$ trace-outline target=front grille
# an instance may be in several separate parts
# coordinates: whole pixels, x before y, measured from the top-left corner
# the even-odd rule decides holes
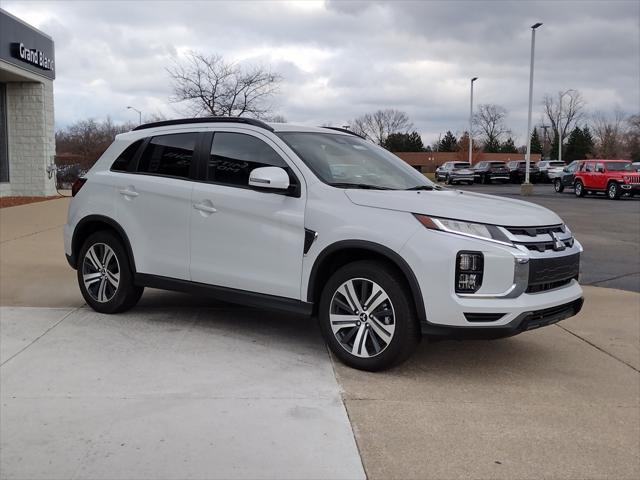
[[[491,322],[496,321],[504,317],[505,313],[473,313],[465,312],[464,315],[467,321],[472,322]]]
[[[530,312],[525,315],[520,327],[521,330],[529,330],[552,324],[575,315],[580,312],[583,304],[583,299],[581,298],[569,303],[548,308]]]
[[[629,184],[640,184],[640,175],[625,175],[624,178],[625,182]]]
[[[544,252],[548,250],[554,250],[554,242],[518,242],[522,245],[528,249],[532,251]],[[571,238],[563,241],[566,248],[572,247],[575,239]]]
[[[550,234],[551,232],[560,233],[564,233],[564,229],[563,225],[553,225],[555,226],[533,227],[503,227],[507,230],[514,235],[526,235],[531,237],[535,237],[539,235]]]
[[[569,284],[572,280],[572,278],[568,278],[570,279],[566,279],[553,282],[543,283],[528,286],[525,293],[537,293],[554,289],[562,287]]]
[[[579,271],[580,253],[558,257],[540,258],[530,259],[529,264],[529,276],[528,283],[530,289],[533,286],[544,284],[551,284],[558,282],[570,280],[578,277]]]

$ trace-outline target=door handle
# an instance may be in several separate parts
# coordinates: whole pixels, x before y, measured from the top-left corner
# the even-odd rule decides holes
[[[217,209],[212,206],[205,203],[198,203],[193,205],[194,209],[204,212],[209,213],[213,213],[217,212]]]
[[[135,197],[140,196],[138,195],[140,194],[135,191],[128,188],[124,188],[126,189],[122,189],[118,192],[122,195],[126,197]]]

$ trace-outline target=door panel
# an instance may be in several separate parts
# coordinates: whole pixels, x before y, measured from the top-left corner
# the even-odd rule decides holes
[[[189,280],[189,226],[191,210],[191,192],[194,184],[187,180],[125,173],[118,175],[119,179],[116,185],[116,213],[118,221],[128,235],[133,251],[137,272]]]
[[[194,185],[191,213],[191,277],[193,281],[261,293],[299,299],[304,241],[304,225],[305,193],[293,171],[284,159],[282,151],[266,137],[234,131],[216,131],[210,153],[207,157],[206,176],[213,183],[198,183]],[[302,194],[297,197],[274,192],[253,190],[247,186],[250,171],[261,166],[275,166],[288,169],[292,183],[298,184],[298,189]]]
[[[299,299],[304,237],[304,200],[300,198],[221,185],[200,183],[194,186],[193,205],[209,205],[216,212],[208,212],[192,208],[191,241],[191,277],[193,281],[267,294]]]

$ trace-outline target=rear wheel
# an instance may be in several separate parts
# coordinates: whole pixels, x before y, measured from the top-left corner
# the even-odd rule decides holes
[[[608,186],[607,191],[607,195],[609,199],[616,200],[620,198],[621,194],[621,190],[619,186],[616,182],[611,182]]]
[[[122,312],[131,308],[137,303],[145,288],[135,286],[128,256],[124,247],[118,237],[109,231],[100,231],[89,236],[80,250],[77,271],[78,282],[82,294],[86,302],[95,310],[101,313],[115,313]]]
[[[402,277],[393,269],[382,263],[374,261],[358,261],[340,268],[327,282],[322,293],[319,308],[319,324],[326,342],[333,353],[344,363],[354,368],[371,371],[382,370],[401,363],[411,355],[420,339],[419,325],[412,302]]]
[[[554,188],[556,192],[561,193],[564,191],[564,185],[563,185],[561,180],[559,178],[554,180]]]
[[[583,181],[578,180],[575,184],[574,188],[574,192],[577,197],[584,197],[585,193],[584,186],[582,182]]]

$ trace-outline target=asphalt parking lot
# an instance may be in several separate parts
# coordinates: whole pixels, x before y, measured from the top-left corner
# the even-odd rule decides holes
[[[85,307],[62,251],[62,230],[68,201],[62,199],[0,210],[0,478],[154,479],[159,478],[400,478],[591,478],[636,479],[640,477],[640,297],[629,281],[637,269],[637,244],[631,246],[637,227],[639,201],[561,198],[541,187],[529,200],[550,206],[566,220],[585,246],[585,274],[603,282],[585,288],[585,307],[579,316],[542,329],[498,341],[421,343],[415,355],[404,365],[382,373],[366,373],[346,368],[329,356],[313,320],[226,304],[199,297],[149,290],[135,309],[117,316],[99,315]],[[611,281],[590,260],[622,251],[636,255],[620,261],[621,267],[631,263],[630,274]],[[519,195],[517,186],[469,187],[506,195]],[[606,231],[617,226],[618,235],[611,240]],[[599,288],[621,280],[622,288]]]

